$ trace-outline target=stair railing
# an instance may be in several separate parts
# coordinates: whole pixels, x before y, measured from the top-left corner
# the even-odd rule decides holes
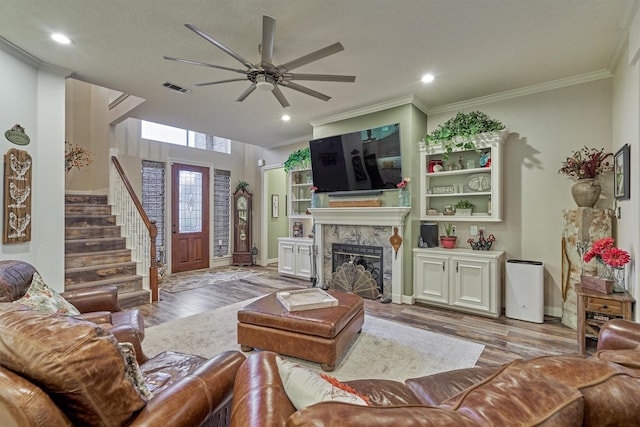
[[[109,200],[113,213],[116,217],[117,225],[120,225],[127,240],[127,247],[131,249],[132,260],[137,263],[137,274],[142,276],[143,288],[151,291],[151,301],[158,301],[158,270],[156,254],[156,248],[157,228],[154,221],[150,220],[144,210],[141,203],[116,156],[111,156],[111,162]]]

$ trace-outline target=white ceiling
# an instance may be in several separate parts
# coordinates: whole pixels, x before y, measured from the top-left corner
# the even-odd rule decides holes
[[[415,103],[425,110],[467,100],[577,76],[611,70],[625,39],[629,17],[636,0],[173,0],[4,0],[0,12],[0,37],[46,63],[72,70],[73,78],[144,98],[145,102],[130,113],[133,117],[164,123],[270,148],[304,139],[311,135],[311,122],[394,99],[414,97]],[[272,94],[256,90],[243,102],[234,101],[249,85],[248,81],[193,88],[192,84],[240,76],[228,71],[168,61],[163,56],[173,56],[241,69],[243,65],[184,26],[189,22],[253,63],[258,63],[263,13],[277,20],[273,63],[280,64],[339,41],[346,50],[299,68],[293,72],[356,75],[356,83],[298,82],[333,98],[326,102],[286,88],[281,89],[291,105],[286,111],[293,119],[286,123],[279,120],[284,111]],[[49,32],[64,32],[75,42],[69,46],[58,45],[49,39]],[[193,90],[186,94],[178,94],[160,86],[167,81]],[[428,86],[419,82],[422,73],[432,72],[437,80]]]

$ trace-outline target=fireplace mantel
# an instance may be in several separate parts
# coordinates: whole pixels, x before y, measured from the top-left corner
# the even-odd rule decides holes
[[[406,216],[410,211],[410,207],[356,207],[352,208],[314,208],[310,209],[315,224],[358,225],[368,225],[397,226],[402,225]]]

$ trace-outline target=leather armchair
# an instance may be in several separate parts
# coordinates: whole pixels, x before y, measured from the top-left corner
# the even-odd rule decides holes
[[[146,398],[136,390],[130,377],[124,374],[126,365],[118,348],[118,341],[107,331],[90,322],[63,315],[42,313],[19,305],[0,303],[0,425],[9,427],[62,426],[84,425],[99,426],[158,426],[165,425],[175,427],[208,426],[228,426],[235,374],[246,358],[240,351],[227,351],[209,359],[194,355],[171,352],[165,352],[145,360],[140,366],[141,376],[152,395]],[[141,348],[133,335],[134,347]]]
[[[129,341],[121,338],[133,334],[137,335],[139,341],[143,341],[145,333],[143,317],[139,310],[123,310],[118,303],[118,287],[103,287],[105,288],[84,289],[60,293],[64,298],[78,309],[82,313],[77,317],[95,323],[106,329],[110,329],[119,341]],[[37,271],[34,266],[26,262],[15,260],[1,260],[0,265],[0,302],[12,302],[21,298],[30,286],[33,275]]]

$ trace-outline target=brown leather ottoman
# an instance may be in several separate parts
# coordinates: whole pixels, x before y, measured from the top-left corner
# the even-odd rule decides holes
[[[243,351],[250,351],[254,348],[271,351],[322,364],[322,370],[331,371],[335,368],[336,363],[356,335],[361,331],[364,321],[363,299],[359,295],[329,290],[328,292],[338,300],[338,306],[317,309],[289,312],[276,298],[276,292],[257,300],[238,311],[238,325],[237,329],[238,341]]]

